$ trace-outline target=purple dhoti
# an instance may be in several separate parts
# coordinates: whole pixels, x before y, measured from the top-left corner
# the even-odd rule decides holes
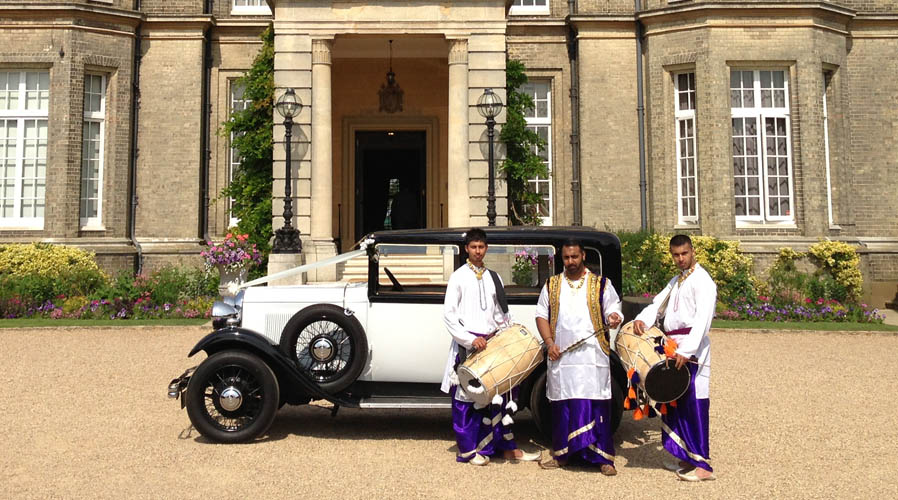
[[[460,401],[455,398],[458,387],[454,385],[450,390],[450,396],[452,400],[452,421],[458,449],[457,462],[467,462],[477,454],[491,456],[500,451],[517,449],[511,427],[502,422],[511,413],[507,407],[509,400],[508,395],[503,395],[501,405],[490,405],[481,409],[476,409],[473,403]],[[516,387],[512,392],[512,398],[516,398],[518,391]]]
[[[691,377],[690,385],[685,394],[676,401],[676,407],[668,406],[666,415],[662,415],[662,440],[664,448],[678,459],[708,471],[714,471],[709,463],[709,399],[696,399],[695,394],[695,387],[694,383],[698,367],[693,363],[689,363],[686,365],[690,371]]]
[[[588,463],[600,465],[614,463],[614,447],[610,424],[611,400],[570,399],[551,402],[553,433],[553,455],[557,460],[564,462],[576,457]]]

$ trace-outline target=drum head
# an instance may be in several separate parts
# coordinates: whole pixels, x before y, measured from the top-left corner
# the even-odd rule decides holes
[[[690,374],[688,368],[684,366],[677,370],[675,366],[675,360],[670,359],[657,363],[651,368],[645,378],[644,385],[646,392],[650,398],[659,403],[665,403],[673,401],[677,399],[685,393],[688,388],[690,381]]]

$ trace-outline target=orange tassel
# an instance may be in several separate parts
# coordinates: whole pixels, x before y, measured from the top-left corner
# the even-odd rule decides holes
[[[660,409],[661,416],[662,415],[667,415],[667,405],[663,403],[662,402]]]
[[[644,408],[643,412],[645,416],[649,416],[650,414],[650,407],[649,403],[646,403],[644,407]]]
[[[672,339],[668,339],[665,343],[664,348],[665,355],[669,358],[673,358],[676,357],[676,352],[678,345],[676,341]]]
[[[676,408],[677,407],[677,403],[676,400],[674,400],[669,403],[672,408]]]
[[[637,407],[635,411],[634,410],[633,419],[636,420],[640,420],[644,417],[643,413],[641,409]]]
[[[629,399],[625,399],[623,405],[624,409],[629,410],[631,405],[630,404],[630,399],[628,398]]]
[[[635,390],[633,387],[630,387],[628,393],[628,398],[631,399],[636,399],[636,395]]]
[[[635,372],[635,367],[632,367],[628,370],[627,375],[628,380],[631,379],[632,379],[633,375]]]

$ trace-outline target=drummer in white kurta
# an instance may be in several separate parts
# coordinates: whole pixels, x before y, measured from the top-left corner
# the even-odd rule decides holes
[[[496,288],[490,271],[484,266],[483,259],[487,250],[486,235],[483,230],[474,228],[465,233],[465,248],[469,259],[450,276],[444,302],[444,320],[452,341],[441,389],[452,397],[452,419],[458,448],[457,461],[480,465],[488,465],[490,456],[500,452],[505,459],[532,461],[540,457],[535,453],[526,453],[517,448],[511,426],[513,422],[510,416],[518,407],[507,397],[503,397],[493,405],[477,409],[458,384],[456,366],[461,360],[460,353],[472,353],[485,348],[487,335],[511,322],[511,316],[503,312],[498,302]]]
[[[656,321],[661,305],[666,300],[663,325],[665,331],[677,344],[676,354],[677,368],[686,365],[691,373],[691,381],[686,393],[676,401],[676,406],[668,405],[667,414],[662,416],[662,439],[664,447],[679,461],[666,462],[665,467],[676,472],[680,479],[690,481],[714,480],[713,470],[709,462],[709,386],[711,362],[709,332],[715,311],[717,291],[716,285],[706,270],[696,262],[691,239],[685,235],[675,235],[670,242],[670,252],[681,273],[672,279],[668,284],[638,316],[634,322],[634,333],[641,334]]]
[[[552,410],[553,436],[553,458],[540,462],[542,468],[556,468],[575,458],[600,466],[600,471],[606,475],[615,475],[613,442],[610,424],[612,394],[610,376],[609,347],[606,327],[617,328],[623,319],[619,297],[612,283],[606,278],[592,274],[584,265],[585,253],[581,243],[568,240],[561,250],[566,272],[550,279],[541,291],[536,312],[536,321],[541,336],[546,344],[548,357],[547,394]],[[583,343],[561,355],[561,351],[584,339]]]

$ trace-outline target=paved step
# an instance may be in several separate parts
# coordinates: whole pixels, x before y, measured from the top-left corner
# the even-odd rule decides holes
[[[395,255],[380,257],[380,267],[387,267],[400,282],[445,282],[443,263],[444,264],[443,256],[437,255]],[[360,256],[346,262],[342,268],[341,281],[358,282],[368,281],[368,260],[366,256]]]

